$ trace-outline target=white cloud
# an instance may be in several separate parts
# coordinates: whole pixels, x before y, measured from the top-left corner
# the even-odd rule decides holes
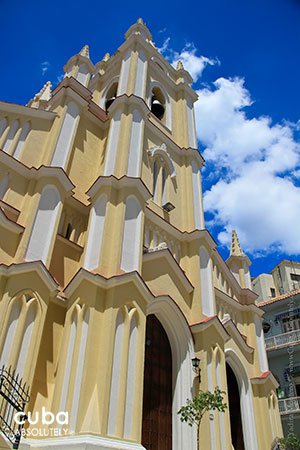
[[[218,59],[209,58],[205,56],[197,56],[196,54],[197,50],[193,43],[189,43],[179,52],[175,51],[169,47],[170,37],[169,37],[164,40],[162,46],[158,50],[163,54],[174,67],[176,67],[178,62],[181,61],[184,67],[190,74],[195,82],[197,82],[201,76],[205,68],[209,65],[213,65],[220,64]]]
[[[179,60],[182,62],[184,67],[190,74],[195,82],[198,81],[207,65],[214,65],[219,64],[219,60],[210,58],[203,56],[197,56],[196,53],[197,50],[193,44],[187,44],[180,53],[174,52],[172,59],[172,64],[175,68]]]
[[[228,245],[232,228],[236,228],[244,249],[251,253],[262,252],[267,253],[276,249],[291,255],[300,254],[299,218],[300,214],[300,188],[294,183],[299,173],[300,159],[300,147],[294,136],[295,124],[272,124],[271,117],[260,117],[249,119],[245,113],[252,103],[250,94],[244,86],[244,80],[238,78],[232,79],[221,78],[216,80],[213,87],[198,90],[199,99],[195,105],[198,138],[205,147],[203,154],[204,158],[213,165],[215,173],[219,173],[219,178],[204,195],[205,210],[213,214],[212,224],[218,224],[223,228],[218,237],[221,243]]]
[[[50,63],[49,61],[45,61],[41,63],[41,67],[42,75],[44,76],[49,69],[50,67]]]

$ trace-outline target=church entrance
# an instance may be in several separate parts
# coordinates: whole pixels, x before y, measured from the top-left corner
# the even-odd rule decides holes
[[[145,348],[144,386],[143,407],[142,438],[142,445],[148,450],[172,450],[172,357],[170,344],[166,333],[159,320],[153,314],[147,317]]]
[[[230,416],[231,436],[232,440],[232,444],[235,450],[245,450],[244,444],[242,423],[240,403],[240,397],[239,388],[236,377],[233,371],[230,366],[226,362],[226,368],[228,391],[229,410]]]

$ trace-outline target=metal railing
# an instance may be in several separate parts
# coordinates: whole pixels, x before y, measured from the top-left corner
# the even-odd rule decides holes
[[[265,339],[266,350],[273,350],[281,348],[293,344],[300,343],[300,330],[294,330],[289,332],[273,336]]]
[[[20,412],[20,422],[24,421],[27,418],[24,412],[26,404],[30,401],[29,392],[29,385],[27,388],[25,384],[14,371],[9,368],[8,369],[3,366],[0,370],[0,430],[13,446],[13,449],[18,449],[20,441],[23,425],[16,422],[15,419],[15,414]]]
[[[289,397],[291,398],[281,399],[278,401],[279,409],[280,414],[283,415],[293,413],[300,413],[300,397]]]

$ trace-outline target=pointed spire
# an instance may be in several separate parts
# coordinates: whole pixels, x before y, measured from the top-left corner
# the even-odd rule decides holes
[[[89,51],[89,46],[87,45],[85,45],[81,50],[79,53],[81,55],[85,57],[90,58]]]
[[[142,18],[139,18],[137,21],[138,25],[139,24],[145,25],[145,23]]]
[[[50,81],[47,81],[41,89],[37,94],[35,94],[34,98],[29,101],[27,105],[27,106],[36,107],[40,107],[40,102],[44,103],[50,100],[51,98],[52,93],[51,88],[52,90],[52,85]]]
[[[244,253],[241,248],[238,237],[235,229],[232,232],[232,239],[231,243],[230,256],[244,256]]]
[[[176,68],[176,70],[184,70],[184,68],[183,64],[181,60],[180,59],[177,63]]]
[[[52,85],[50,81],[47,81],[41,90],[38,95],[39,95],[39,100],[43,100],[48,101],[51,97],[51,95]]]

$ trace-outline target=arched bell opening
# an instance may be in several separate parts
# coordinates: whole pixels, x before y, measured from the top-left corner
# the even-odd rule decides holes
[[[110,86],[110,87],[107,93],[105,103],[105,109],[107,112],[109,108],[116,98],[117,96],[118,83],[116,82]]]
[[[236,450],[245,450],[243,435],[242,417],[241,413],[240,400],[240,392],[238,383],[235,375],[232,369],[228,363],[226,363],[226,370],[228,391],[229,411],[230,418],[231,436],[233,448]]]
[[[154,87],[152,91],[151,100],[151,111],[158,119],[162,121],[165,117],[166,103],[165,98],[161,91],[158,87]]]

